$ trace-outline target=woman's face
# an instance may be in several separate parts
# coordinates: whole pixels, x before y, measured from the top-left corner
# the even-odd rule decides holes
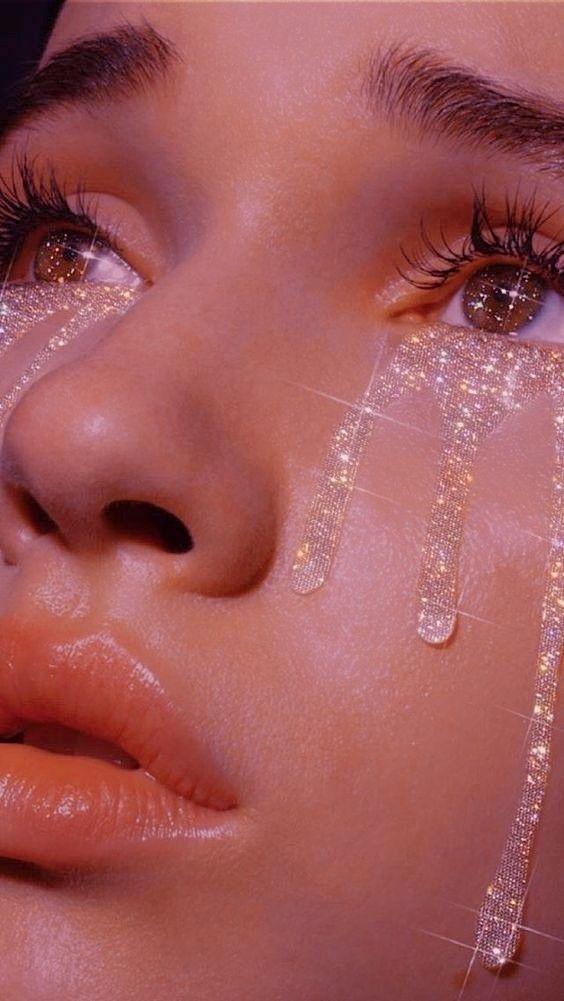
[[[524,924],[530,929],[517,960],[501,978],[482,968],[473,950],[476,916],[517,808],[533,693],[547,547],[552,462],[551,409],[541,396],[519,410],[480,445],[466,511],[457,589],[458,625],[450,641],[433,647],[417,636],[417,582],[440,454],[440,423],[430,391],[405,395],[376,425],[364,454],[330,574],[324,586],[305,596],[291,588],[292,567],[334,428],[404,335],[440,320],[474,330],[485,295],[492,342],[496,335],[495,288],[476,289],[487,265],[507,265],[512,290],[530,247],[507,234],[533,220],[535,249],[551,246],[561,233],[562,117],[549,130],[538,110],[541,98],[555,116],[564,86],[564,40],[558,4],[399,4],[71,3],[63,9],[42,63],[93,32],[106,39],[38,87],[43,106],[8,135],[0,152],[0,173],[9,179],[15,156],[43,179],[52,171],[76,211],[82,189],[98,234],[55,213],[30,227],[12,260],[11,280],[50,282],[53,247],[76,232],[82,282],[120,282],[138,295],[128,311],[93,325],[52,355],[19,393],[4,423],[0,539],[6,563],[0,574],[5,632],[30,674],[51,669],[43,649],[67,650],[73,666],[90,642],[114,651],[99,677],[106,690],[131,663],[115,654],[118,645],[135,659],[150,695],[138,703],[119,676],[116,691],[130,731],[160,723],[163,702],[195,742],[174,740],[179,773],[192,781],[199,753],[232,809],[207,808],[200,837],[161,837],[107,853],[105,828],[77,849],[64,823],[89,805],[75,790],[53,808],[56,836],[27,837],[25,854],[0,838],[0,853],[38,866],[3,870],[0,963],[3,999],[151,1001],[485,1001],[559,1000],[562,992],[562,708],[557,709],[551,780],[537,840]],[[564,313],[556,285],[542,281],[541,305],[519,324],[517,339],[563,342]],[[454,253],[470,238],[474,198],[483,199],[499,249],[477,248],[430,289],[429,271],[449,267],[444,237]],[[39,346],[33,332],[3,358],[0,390],[6,395]],[[515,101],[533,96],[537,113],[518,119]],[[516,96],[494,105],[492,87]],[[74,281],[61,253],[56,274]],[[175,52],[155,45],[154,28]]]

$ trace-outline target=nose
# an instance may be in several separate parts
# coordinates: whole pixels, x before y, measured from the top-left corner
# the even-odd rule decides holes
[[[101,552],[118,554],[135,546],[137,559],[152,563],[162,577],[181,578],[186,587],[210,595],[236,594],[256,581],[267,564],[274,545],[275,489],[258,439],[253,449],[252,428],[231,377],[222,386],[221,357],[213,358],[213,342],[208,342],[206,361],[197,355],[206,339],[194,339],[192,354],[186,330],[168,331],[168,350],[148,348],[142,302],[130,314],[117,320],[111,333],[91,350],[51,370],[34,382],[13,408],[5,425],[0,464],[0,546],[6,561],[16,565],[31,555],[38,540],[76,555]]]

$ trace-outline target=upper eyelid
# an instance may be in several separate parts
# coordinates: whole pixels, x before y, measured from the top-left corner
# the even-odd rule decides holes
[[[46,232],[69,229],[79,233],[95,238],[97,243],[103,244],[110,250],[123,259],[125,264],[131,266],[127,260],[127,252],[121,243],[117,227],[105,226],[97,222],[94,217],[84,218],[91,215],[85,204],[85,214],[74,211],[69,204],[68,212],[62,213],[59,218],[51,217],[42,219],[39,215],[34,218],[31,212],[24,224],[24,228],[20,234],[17,249],[18,253],[22,252],[26,243],[33,234],[39,230],[42,225],[46,228]],[[0,231],[2,228],[2,222],[0,218]]]
[[[71,223],[80,227],[84,226],[87,232],[97,232],[99,239],[107,243],[112,250],[129,263],[127,249],[120,239],[120,227],[101,225],[97,222],[95,209],[99,195],[85,192],[85,185],[79,178],[73,190],[66,190],[62,187],[66,202],[65,218]],[[416,271],[428,273],[429,255],[448,264],[447,259],[436,245],[427,244],[428,255],[418,254],[417,248],[406,254],[404,245],[399,245],[410,266]],[[50,177],[57,177],[57,170],[52,162],[47,161],[46,165],[39,169],[39,187],[43,183],[42,170]],[[78,198],[82,205],[83,212],[77,211],[67,202],[70,197]],[[521,207],[519,211],[524,214],[528,205],[534,215],[535,198],[524,199],[525,210]],[[400,274],[414,285],[413,276],[404,275],[399,267],[398,270]],[[487,205],[487,198],[482,191],[482,201]],[[512,210],[511,203],[507,197],[506,204]],[[513,209],[517,203],[517,196],[514,197]],[[553,209],[548,215],[554,214],[557,209]],[[85,220],[84,215],[90,216],[90,220]],[[545,215],[546,205],[541,207]],[[471,259],[475,259],[477,255],[473,255]],[[25,156],[22,158],[25,164]]]
[[[434,269],[430,266],[432,262],[431,256],[426,260],[420,259],[417,263],[413,263],[413,271],[412,275],[406,274],[398,265],[397,270],[400,275],[411,284],[422,289],[427,289],[431,290],[449,284],[456,274],[460,274],[465,267],[469,268],[473,265],[480,265],[480,263],[491,263],[496,257],[507,263],[514,259],[516,267],[520,263],[525,265],[524,259],[510,253],[501,251],[496,253],[487,254],[483,252],[477,252],[458,264],[453,264],[451,268],[447,267]],[[417,273],[432,276],[436,269],[437,284],[432,284],[417,283],[412,276]],[[530,270],[535,270],[535,260],[530,258]]]
[[[481,259],[491,259],[495,252],[501,257],[512,257],[522,260],[528,259],[533,267],[544,272],[547,278],[557,281],[560,277],[560,260],[564,255],[564,240],[552,240],[546,235],[543,247],[539,246],[540,228],[555,216],[560,209],[539,202],[536,193],[521,201],[517,190],[512,201],[506,193],[505,204],[505,218],[500,217],[499,224],[494,223],[494,214],[488,205],[488,200],[484,186],[481,192],[474,191],[474,204],[471,224],[466,234],[459,242],[458,249],[454,249],[452,241],[446,237],[443,228],[438,227],[443,248],[430,238],[422,219],[419,243],[409,252],[400,244],[401,255],[413,271],[408,275],[399,265],[396,269],[399,275],[415,287],[430,290],[445,286],[463,267]],[[428,277],[419,283],[414,276],[418,273]]]
[[[4,168],[0,177],[0,274],[5,277],[10,268],[14,251],[18,254],[39,226],[62,229],[67,225],[82,232],[93,233],[147,282],[152,282],[154,277],[153,262],[161,259],[158,242],[154,238],[151,227],[147,227],[144,214],[130,201],[103,188],[99,189],[87,179],[88,173],[77,169],[70,173],[62,172],[56,159],[37,155],[29,155],[27,150],[20,150]]]

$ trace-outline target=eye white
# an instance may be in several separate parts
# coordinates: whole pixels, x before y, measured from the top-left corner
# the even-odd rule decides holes
[[[84,238],[84,250],[80,249],[80,256],[88,263],[83,277],[83,281],[112,284],[121,284],[136,287],[143,283],[141,278],[132,267],[111,248],[100,243],[88,244],[88,237]]]

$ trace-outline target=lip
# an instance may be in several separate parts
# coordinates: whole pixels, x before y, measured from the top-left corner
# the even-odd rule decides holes
[[[36,731],[39,724],[56,724],[118,746],[140,766],[124,768],[103,759],[54,752],[24,743],[0,744],[0,856],[52,867],[114,861],[172,838],[204,842],[234,836],[236,824],[236,795],[207,748],[197,740],[186,718],[150,667],[136,658],[109,633],[104,632],[56,640],[27,622],[3,619],[0,628],[0,734],[29,729]]]

